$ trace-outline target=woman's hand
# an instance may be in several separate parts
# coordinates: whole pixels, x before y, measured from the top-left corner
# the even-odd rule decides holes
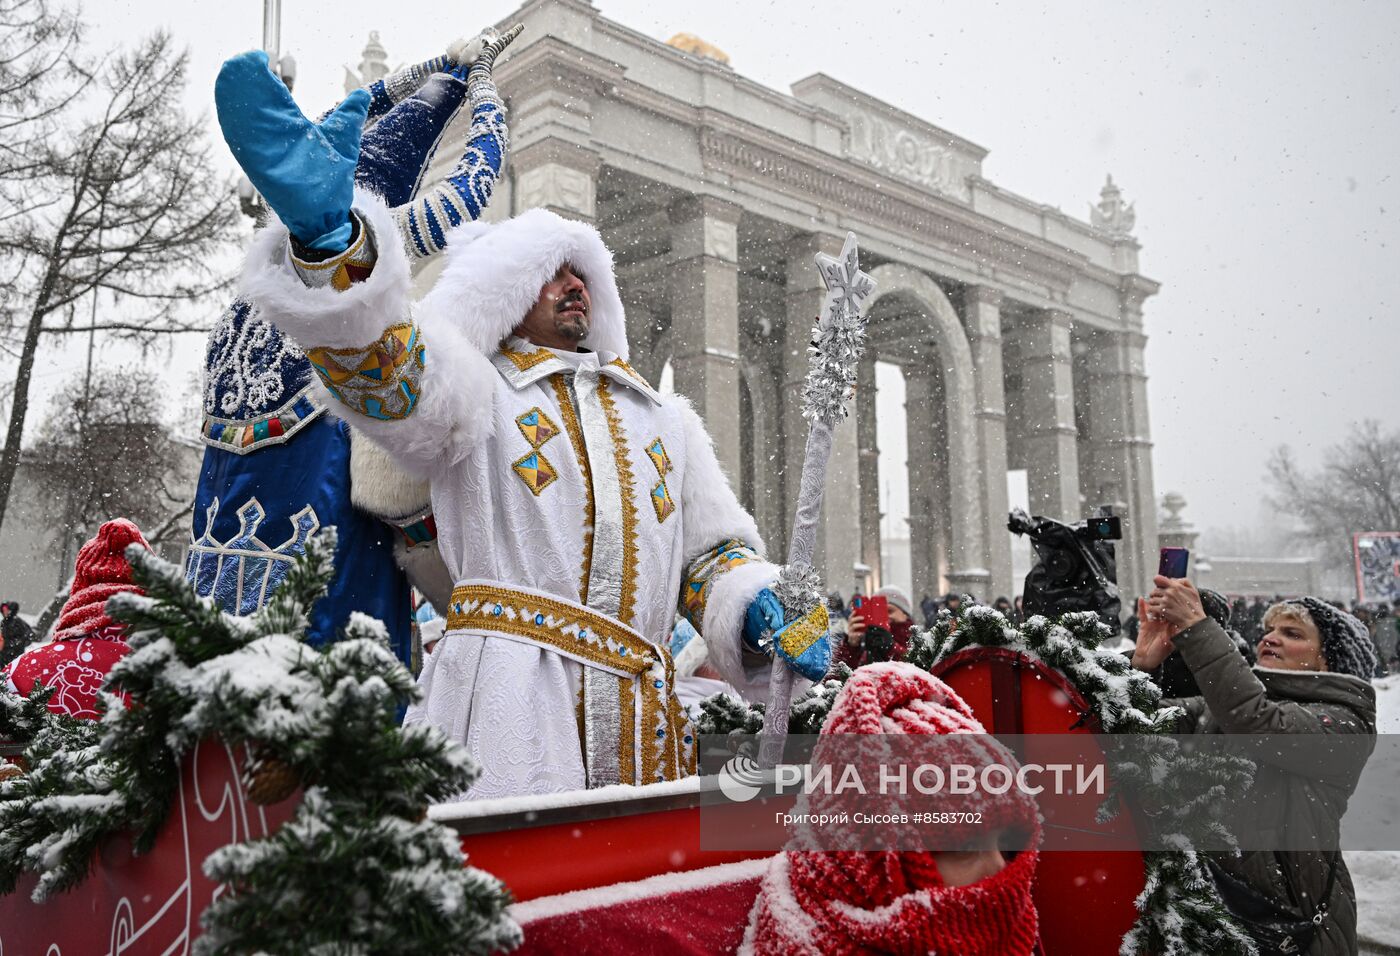
[[[1147,611],[1147,602],[1139,598],[1137,609],[1139,629],[1132,659],[1132,664],[1135,669],[1149,671],[1156,669],[1176,649],[1171,639],[1175,631],[1166,621],[1149,617]]]
[[[867,626],[858,609],[853,609],[848,618],[847,626],[846,643],[853,647],[861,646]]]
[[[1183,631],[1206,618],[1199,594],[1188,579],[1173,579],[1159,575],[1154,578],[1155,588],[1148,600],[1150,616],[1169,625],[1173,636]]]

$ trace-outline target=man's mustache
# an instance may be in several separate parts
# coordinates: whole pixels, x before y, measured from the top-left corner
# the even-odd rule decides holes
[[[562,298],[556,305],[556,312],[561,312],[575,307],[580,309],[587,315],[588,307],[581,292],[571,292]]]

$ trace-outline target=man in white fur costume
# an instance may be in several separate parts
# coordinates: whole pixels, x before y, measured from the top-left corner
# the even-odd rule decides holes
[[[824,609],[788,622],[770,589],[778,569],[764,560],[756,526],[734,497],[699,417],[681,397],[661,397],[627,363],[626,326],[609,253],[594,228],[536,209],[496,225],[463,221],[445,206],[429,229],[451,230],[444,274],[420,302],[410,301],[409,267],[388,212],[375,196],[355,191],[343,168],[359,142],[354,110],[343,108],[318,126],[306,120],[264,66],[251,53],[226,62],[216,92],[220,121],[235,156],[284,224],[266,229],[254,240],[242,293],[305,349],[326,390],[406,471],[428,479],[442,557],[456,581],[444,633],[419,678],[426,699],[405,720],[432,724],[466,745],[483,767],[472,798],[671,780],[694,772],[693,734],[672,691],[674,668],[665,646],[677,606],[706,638],[710,661],[729,682],[755,697],[764,690],[774,648],[805,676],[819,679],[829,662]]]

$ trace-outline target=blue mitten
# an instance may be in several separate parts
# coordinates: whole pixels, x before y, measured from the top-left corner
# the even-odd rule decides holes
[[[787,624],[773,635],[773,643],[776,650],[799,675],[813,682],[822,681],[830,667],[832,659],[832,647],[829,635],[829,618],[825,604],[819,604],[808,613]]]
[[[750,648],[770,655],[776,650],[801,677],[816,682],[824,677],[831,664],[832,650],[828,637],[829,621],[826,607],[820,604],[807,614],[785,624],[783,608],[772,591],[764,587],[755,597],[746,610],[743,639]]]
[[[769,654],[768,638],[783,627],[784,619],[783,609],[775,594],[768,588],[763,588],[755,596],[746,610],[743,632],[743,640],[750,650]]]
[[[345,250],[353,233],[350,216],[361,135],[371,97],[363,90],[355,90],[319,124],[304,117],[285,85],[269,68],[266,52],[253,51],[228,59],[220,70],[215,87],[216,110],[224,138],[246,175],[298,241],[314,249],[337,252]]]

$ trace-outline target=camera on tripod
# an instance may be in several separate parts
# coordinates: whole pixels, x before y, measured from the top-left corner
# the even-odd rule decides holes
[[[1009,513],[1008,529],[1015,534],[1028,536],[1035,552],[1035,561],[1025,580],[1022,605],[1026,616],[1040,614],[1053,619],[1071,612],[1092,611],[1117,634],[1120,626],[1121,603],[1116,580],[1116,557],[1111,542],[1122,538],[1121,518],[1112,514],[1110,507],[1102,506],[1098,513],[1073,526],[1042,516],[1030,516],[1018,507]]]

